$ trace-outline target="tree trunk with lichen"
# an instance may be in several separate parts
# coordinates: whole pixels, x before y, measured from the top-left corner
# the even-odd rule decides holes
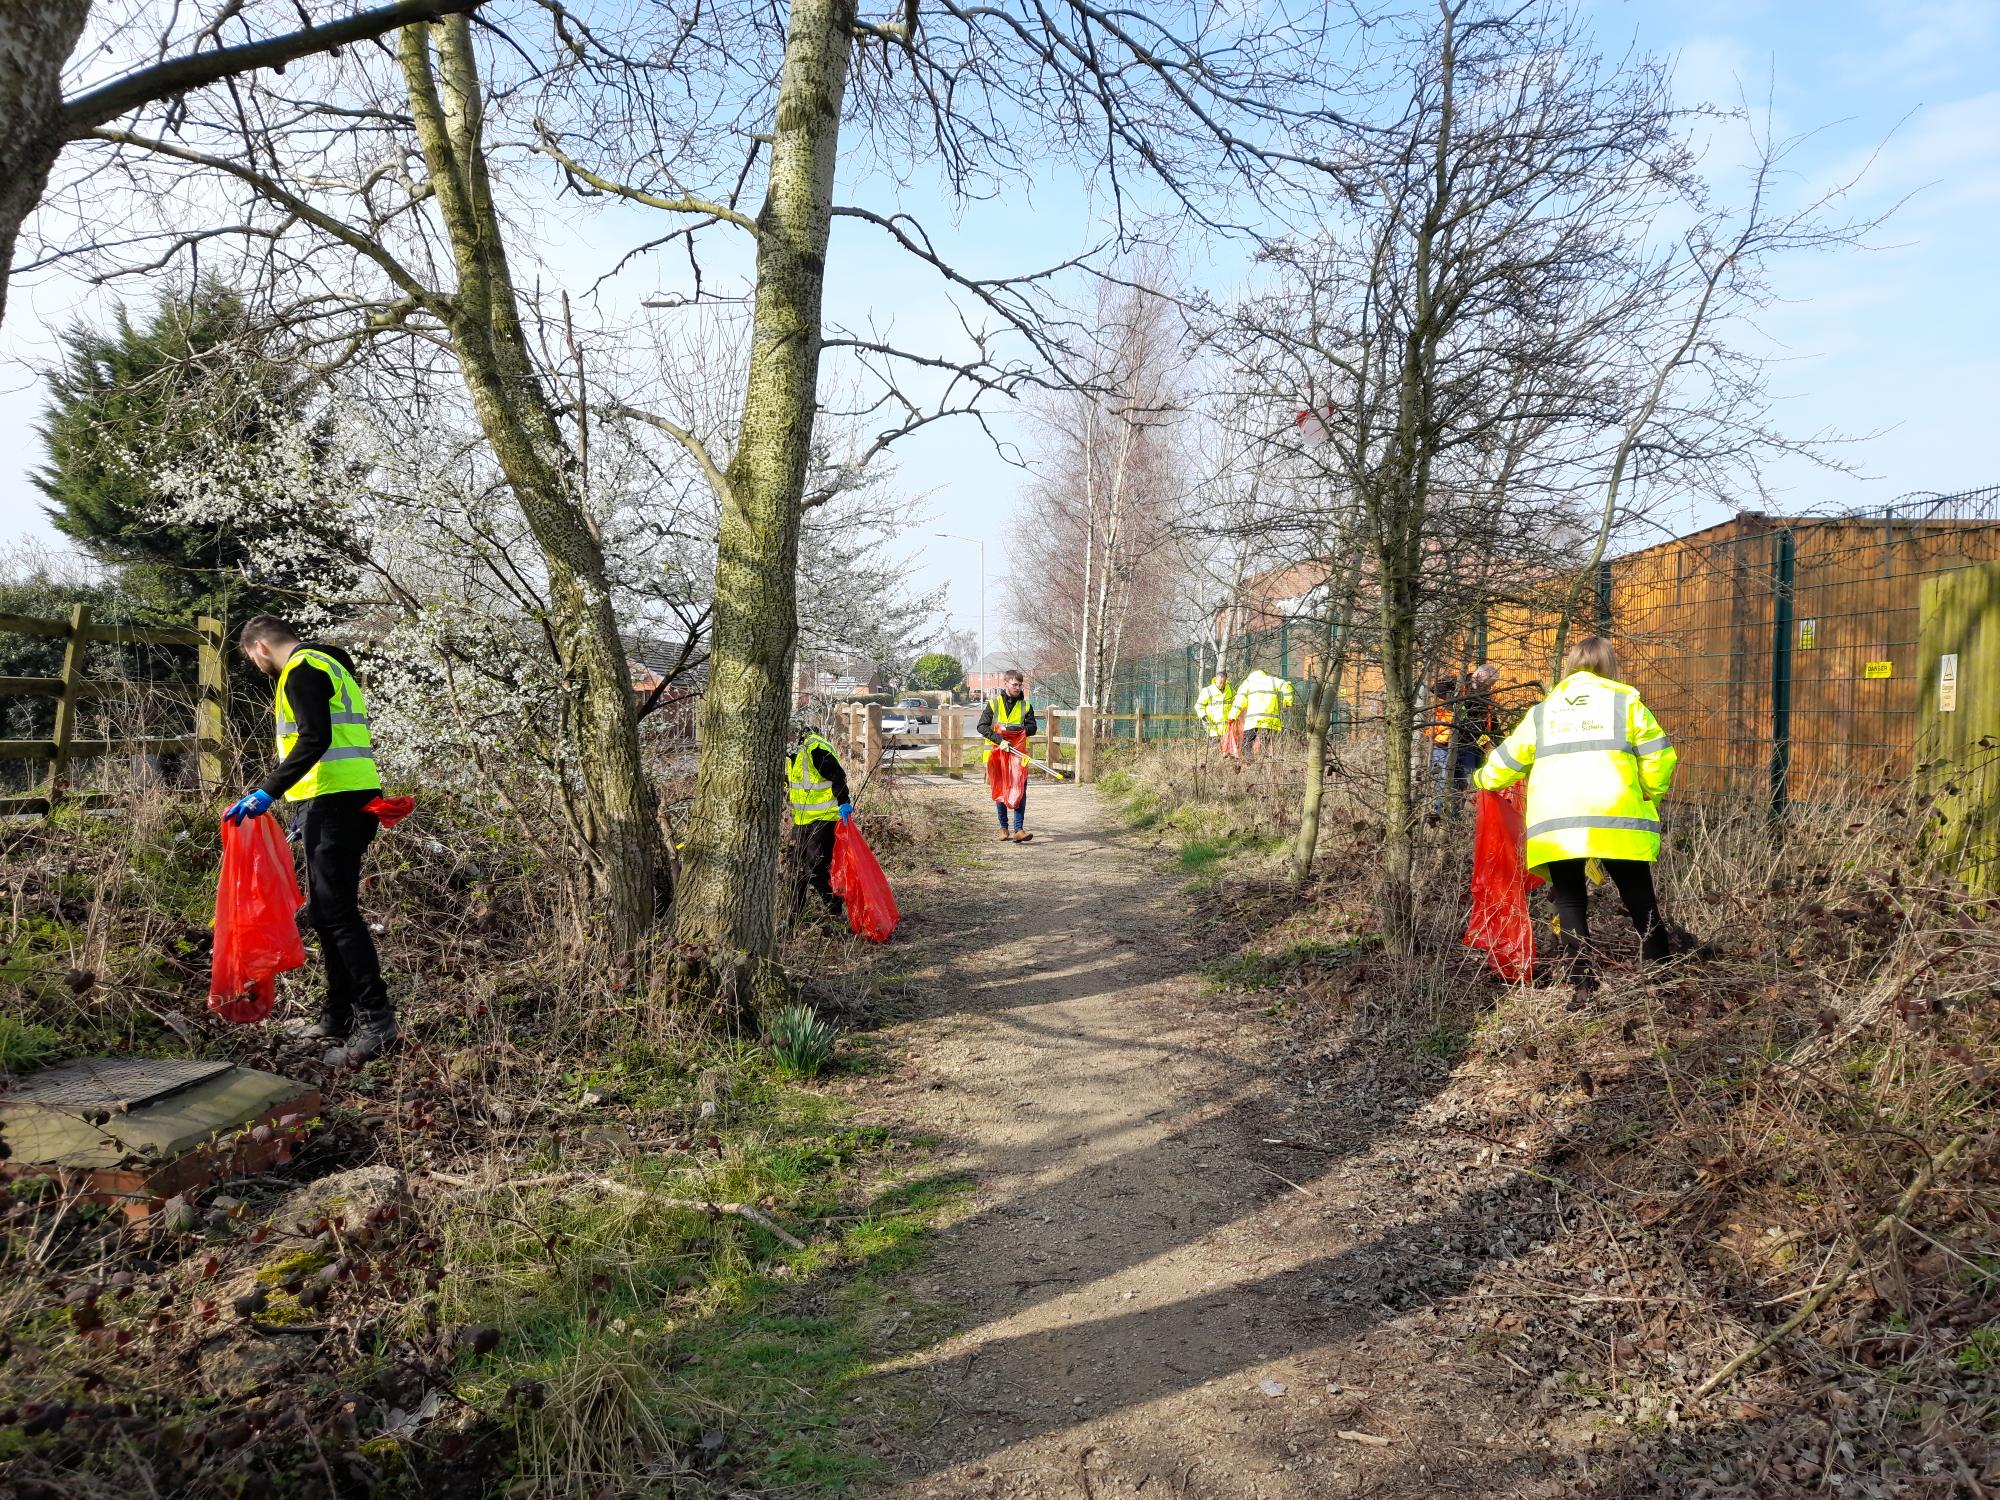
[[[856,12],[853,0],[797,0],[790,12],[765,200],[760,211],[752,340],[736,450],[723,477],[708,686],[702,702],[695,805],[681,857],[675,912],[676,942],[697,952],[739,1013],[775,997],[783,986],[772,963],[785,755],[797,634],[796,567],[822,345],[822,299],[840,126]]]
[[[492,199],[482,138],[483,99],[468,19],[458,15],[435,25],[405,27],[398,48],[414,119],[457,273],[457,291],[441,304],[455,354],[478,420],[542,553],[548,576],[550,623],[569,699],[565,738],[581,785],[579,835],[585,853],[591,905],[604,914],[603,937],[621,966],[635,960],[654,918],[659,841],[640,757],[635,706],[607,578],[603,543],[587,507],[573,455],[535,365],[519,316],[500,223]]]
[[[21,227],[39,200],[63,141],[61,73],[83,30],[89,8],[88,0],[16,0],[0,6],[0,318],[4,318],[8,273]]]

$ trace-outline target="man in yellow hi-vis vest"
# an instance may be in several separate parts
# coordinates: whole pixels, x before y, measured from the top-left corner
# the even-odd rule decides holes
[[[1269,742],[1282,731],[1284,714],[1294,703],[1294,686],[1290,681],[1258,668],[1248,673],[1236,692],[1231,717],[1244,720],[1245,734],[1243,747],[1246,754]]]
[[[1525,861],[1529,871],[1548,876],[1558,916],[1560,949],[1581,1003],[1597,986],[1589,954],[1587,865],[1597,859],[1615,883],[1649,962],[1669,957],[1672,939],[1659,912],[1651,868],[1660,853],[1659,801],[1670,791],[1678,756],[1662,727],[1632,687],[1617,679],[1617,661],[1611,641],[1593,635],[1574,643],[1565,654],[1562,680],[1494,749],[1473,780],[1480,789],[1497,790],[1527,777]]]
[[[845,904],[830,882],[837,824],[853,818],[849,784],[831,743],[813,727],[801,723],[795,748],[786,761],[786,778],[796,858],[791,907],[794,918],[802,909],[807,888],[817,893],[830,917],[845,920]]]
[[[226,815],[233,821],[267,813],[276,797],[304,804],[302,835],[307,875],[308,915],[320,941],[326,972],[326,989],[318,1020],[301,1030],[303,1037],[340,1043],[346,1063],[356,1066],[391,1049],[400,1033],[370,931],[357,901],[363,857],[381,824],[367,805],[380,796],[381,784],[373,754],[366,702],[352,662],[338,647],[302,642],[288,624],[268,615],[247,620],[238,636],[243,657],[276,682],[274,709],[278,763],[258,787],[230,807]]]
[[[1195,711],[1210,739],[1221,739],[1231,718],[1233,695],[1228,677],[1219,670],[1199,692],[1195,704]]]

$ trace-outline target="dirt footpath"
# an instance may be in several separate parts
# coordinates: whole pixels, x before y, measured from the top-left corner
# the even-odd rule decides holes
[[[891,1367],[892,1378],[916,1382],[938,1422],[891,1453],[898,1496],[1263,1498],[1555,1494],[1548,1475],[1576,1470],[1522,1430],[1506,1367],[1439,1325],[1437,1298],[1464,1294],[1479,1260],[1531,1249],[1514,1211],[1512,1174],[1476,1175],[1477,1145],[1412,1123],[1424,1100],[1364,1056],[1328,1061],[1333,1099],[1306,1109],[1275,1051],[1281,1034],[1246,997],[1211,993],[1191,952],[1182,879],[1155,853],[1115,833],[1093,790],[1035,782],[1029,804],[1031,845],[989,848],[990,870],[958,874],[908,931],[925,1013],[891,1035],[906,1059],[879,1106],[906,1126],[935,1134],[977,1183],[975,1210],[946,1233],[919,1293],[953,1308],[954,1336]],[[994,837],[984,789],[937,781],[917,793],[962,808]],[[1441,1203],[1437,1180],[1470,1186]]]

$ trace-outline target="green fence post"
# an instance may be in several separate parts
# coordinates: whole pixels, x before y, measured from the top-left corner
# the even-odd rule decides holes
[[[1795,571],[1795,533],[1785,527],[1774,534],[1773,573],[1772,718],[1772,744],[1769,767],[1771,817],[1782,821],[1787,810],[1790,751],[1790,727],[1793,675],[1792,651]]]
[[[1612,564],[1610,560],[1602,560],[1598,566],[1596,584],[1596,634],[1609,638],[1613,630],[1612,605]]]

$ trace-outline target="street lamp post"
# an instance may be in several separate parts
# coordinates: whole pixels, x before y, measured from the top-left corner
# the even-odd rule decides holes
[[[979,549],[980,569],[980,619],[978,645],[979,659],[974,675],[983,674],[986,655],[986,550],[983,539],[952,533],[935,533],[938,538],[960,540],[974,545]]]

